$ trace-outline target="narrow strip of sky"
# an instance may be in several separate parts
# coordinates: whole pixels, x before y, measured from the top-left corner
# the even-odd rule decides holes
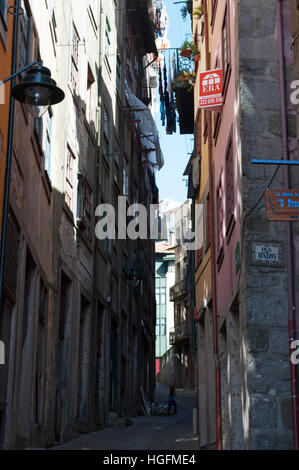
[[[167,199],[171,199],[183,203],[187,198],[186,177],[182,176],[190,157],[189,153],[193,151],[193,135],[184,136],[179,134],[179,126],[177,123],[177,130],[176,134],[170,135],[166,135],[166,128],[161,126],[160,114],[157,112],[156,119],[157,126],[160,134],[160,142],[165,161],[165,165],[157,174],[157,185],[159,189],[159,196],[160,200]],[[191,38],[191,26],[190,17],[188,14],[186,20],[183,19],[180,11],[184,4],[174,4],[173,0],[165,0],[165,4],[170,21],[168,37],[171,43],[170,48],[179,48],[183,43],[186,38]]]

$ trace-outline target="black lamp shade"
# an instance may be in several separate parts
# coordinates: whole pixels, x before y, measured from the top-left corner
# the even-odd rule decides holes
[[[45,106],[58,104],[64,99],[65,95],[61,89],[57,87],[56,82],[51,77],[51,73],[49,69],[40,65],[38,65],[27,72],[23,81],[12,89],[12,94],[15,99],[21,102],[35,106]]]

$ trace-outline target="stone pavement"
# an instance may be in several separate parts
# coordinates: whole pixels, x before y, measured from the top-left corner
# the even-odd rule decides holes
[[[51,450],[198,450],[198,440],[193,434],[192,418],[193,410],[196,406],[195,391],[177,390],[177,395],[178,411],[176,415],[164,416],[139,416],[132,419],[133,424],[124,428],[106,427],[102,430],[89,434],[83,435],[63,445],[52,447]],[[168,387],[157,383],[155,397],[155,401],[160,404],[167,403],[168,393]]]

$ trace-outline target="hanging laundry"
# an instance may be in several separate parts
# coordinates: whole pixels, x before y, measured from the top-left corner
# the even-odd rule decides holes
[[[166,132],[168,134],[173,134],[176,130],[176,109],[175,105],[173,85],[172,76],[172,66],[169,53],[168,56],[168,62],[165,58],[163,71],[164,85],[164,100],[166,116],[167,121]]]
[[[159,86],[160,104],[160,112],[162,124],[162,126],[165,126],[166,114],[165,106],[165,102],[163,90],[162,75],[161,66],[159,63]]]
[[[171,113],[169,97],[168,89],[167,72],[166,63],[166,59],[164,62],[164,94],[165,108],[167,121],[166,132],[168,134],[172,134],[171,125]]]

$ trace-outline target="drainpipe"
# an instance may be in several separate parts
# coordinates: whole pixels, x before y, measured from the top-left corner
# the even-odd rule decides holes
[[[221,391],[220,366],[218,348],[217,316],[217,300],[215,258],[215,228],[214,213],[215,209],[214,198],[213,162],[212,122],[211,114],[208,110],[208,145],[209,167],[209,194],[211,215],[210,217],[212,238],[211,236],[211,264],[212,298],[213,339],[215,368],[216,421],[216,442],[217,450],[222,450],[221,412]],[[207,0],[204,0],[204,20],[205,36],[206,58],[206,71],[211,69],[209,49],[209,32],[208,15]]]
[[[5,174],[4,195],[2,223],[1,236],[1,244],[0,251],[1,249],[0,262],[0,310],[2,315],[4,307],[3,302],[4,298],[3,294],[4,284],[4,271],[5,257],[6,239],[9,204],[10,181],[10,177],[12,153],[13,136],[14,114],[15,101],[11,93],[10,94],[9,122],[7,144],[6,167]],[[20,5],[19,4],[19,0],[15,0],[14,5],[14,18],[13,33],[12,56],[12,62],[11,75],[15,74],[16,70],[17,47],[18,27],[19,16],[18,13]],[[13,78],[11,82],[11,91],[15,84],[15,78]]]
[[[282,131],[283,155],[283,160],[289,160],[289,155],[287,121],[287,110],[285,90],[286,90],[285,69],[284,41],[283,28],[283,19],[282,0],[276,0],[277,8],[277,34],[279,61],[280,85],[281,107]],[[296,338],[296,311],[294,291],[294,274],[292,236],[292,229],[291,222],[286,222],[286,244],[287,266],[288,288],[288,318],[289,340],[289,347]],[[291,397],[293,428],[293,441],[295,450],[299,450],[299,411],[297,385],[297,370],[296,366],[290,360]],[[284,165],[284,186],[289,189],[290,185],[290,177],[288,165]],[[290,356],[293,351],[290,346]]]

